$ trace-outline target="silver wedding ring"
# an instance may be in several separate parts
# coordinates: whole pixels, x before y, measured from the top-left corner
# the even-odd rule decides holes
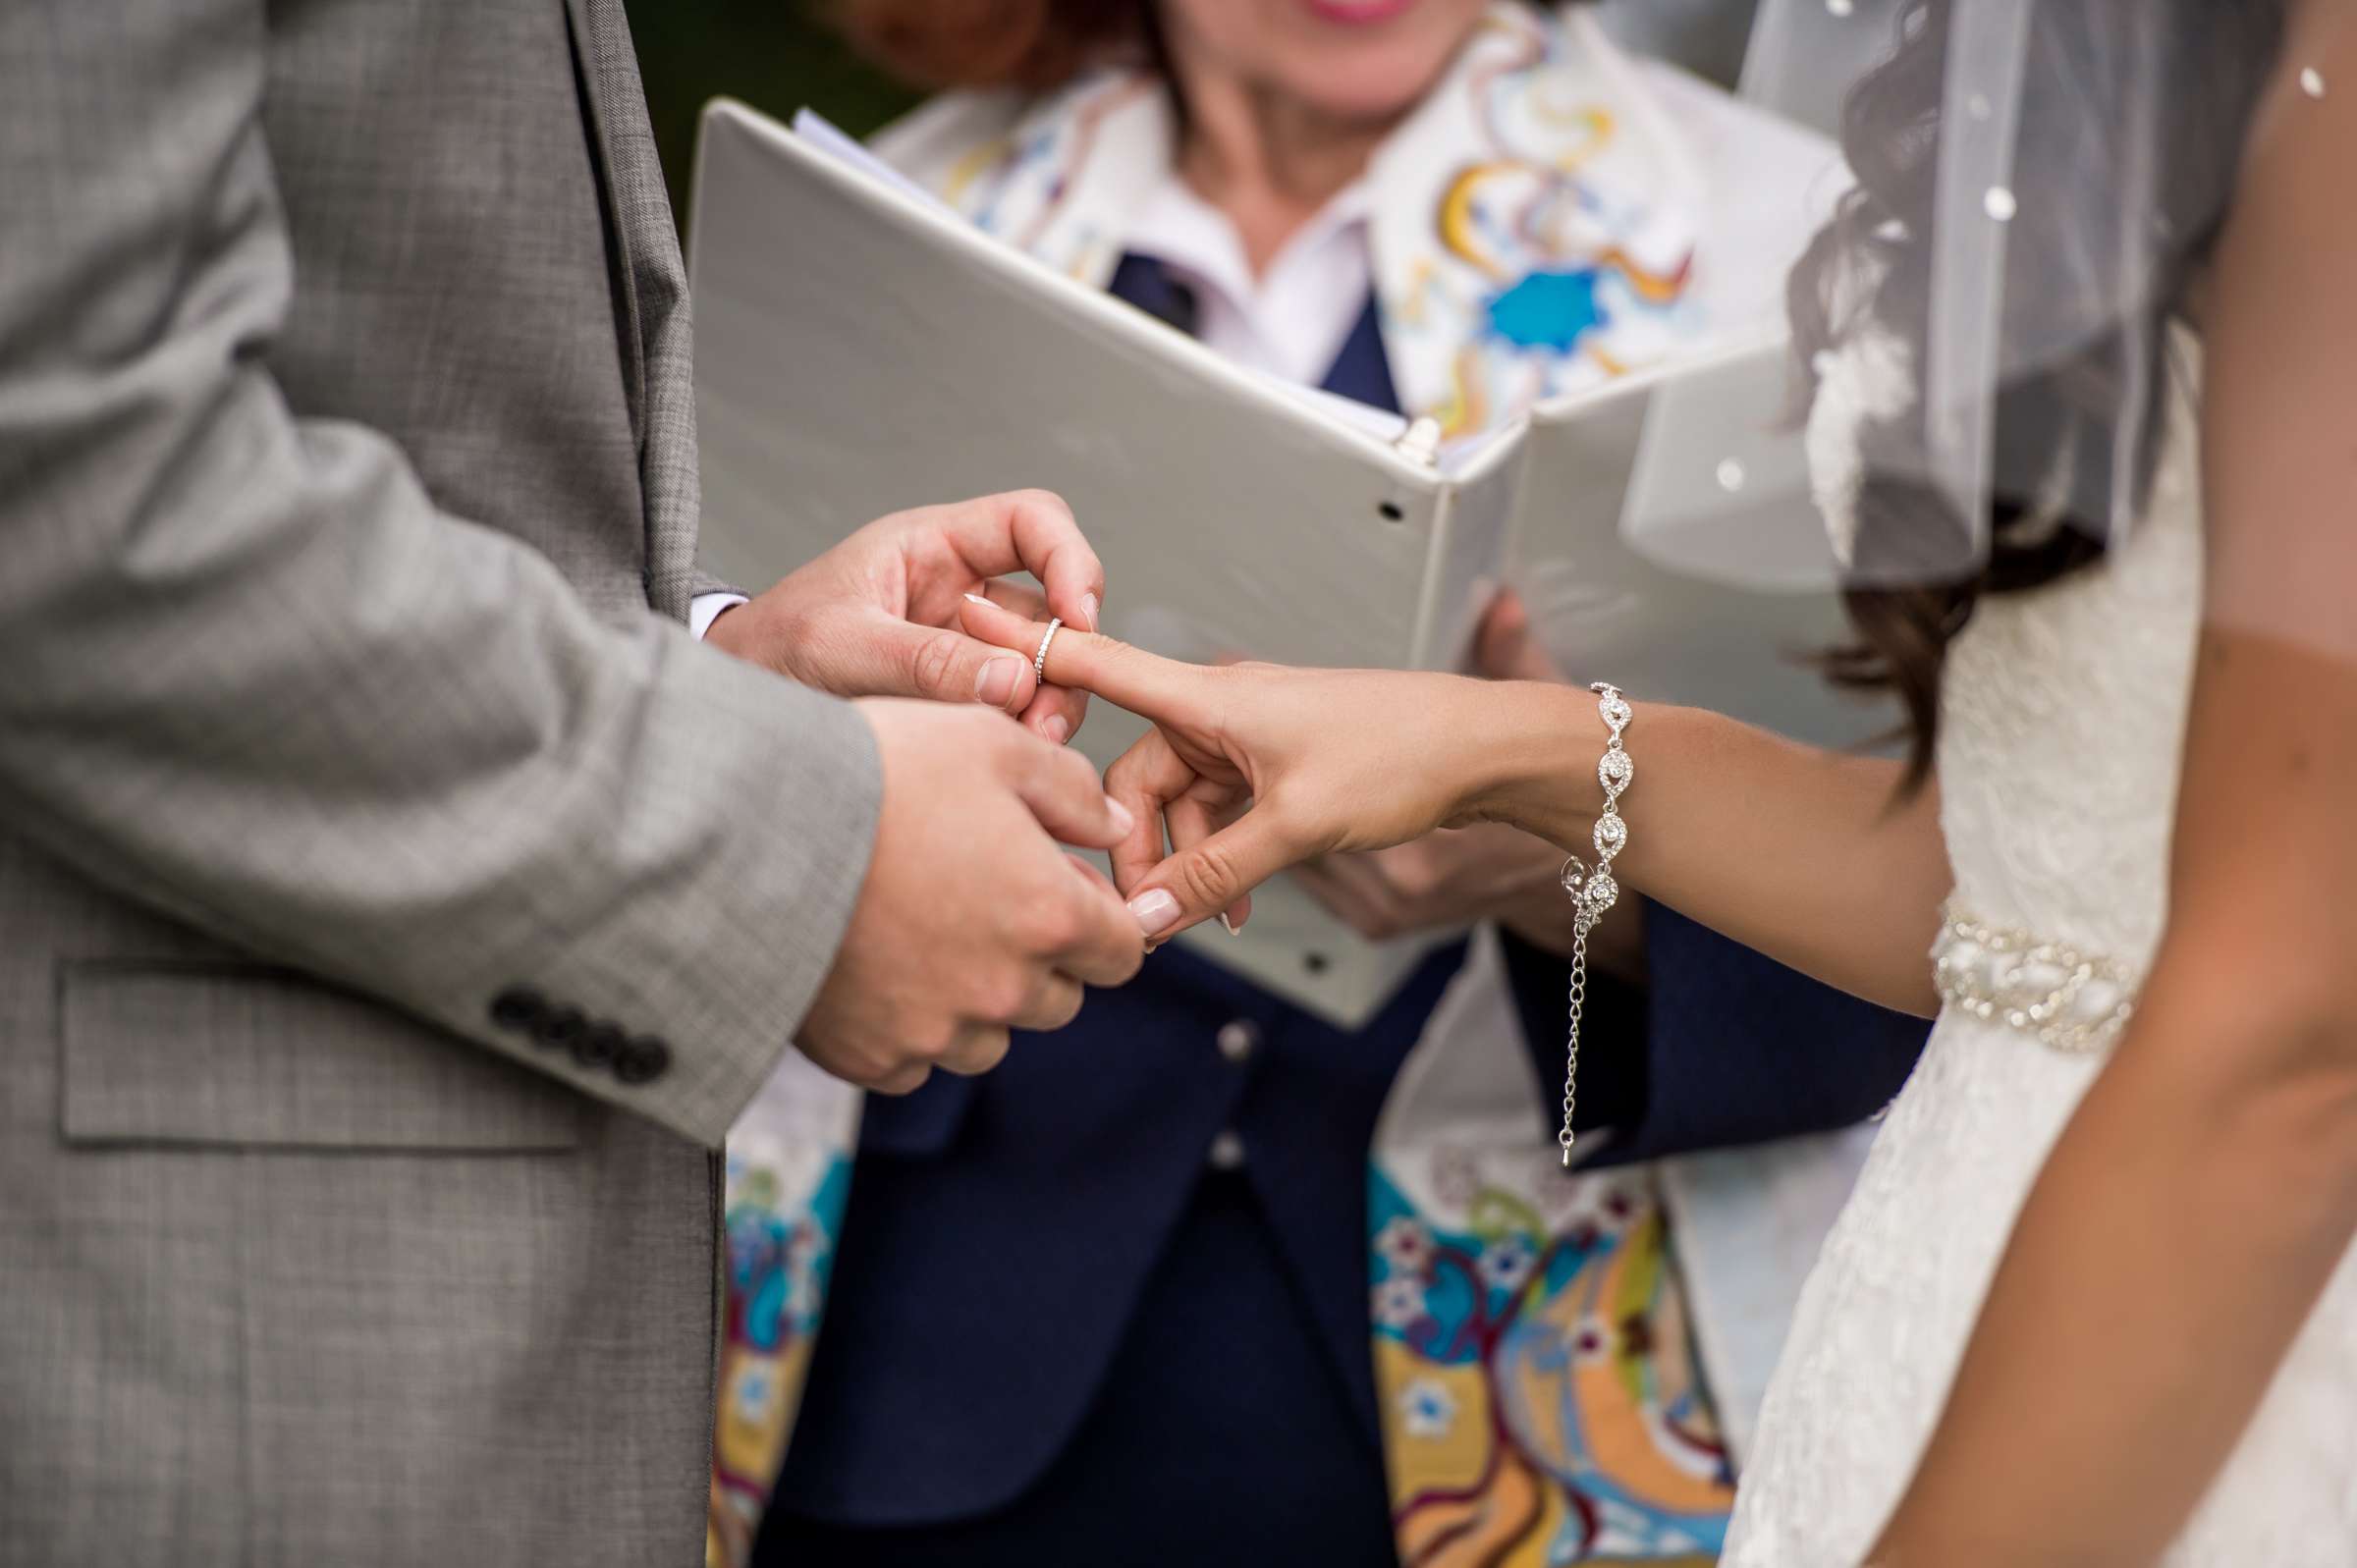
[[[1045,667],[1050,647],[1063,623],[1060,619],[1051,619],[1034,657],[1035,679],[1040,683],[1045,683]]]

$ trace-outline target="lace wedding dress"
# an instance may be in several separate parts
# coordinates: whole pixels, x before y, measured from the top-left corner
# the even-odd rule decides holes
[[[1918,1069],[1887,1117],[1854,1194],[1812,1273],[1765,1406],[1724,1562],[1729,1568],[1854,1568],[1869,1548],[1918,1462],[2015,1218],[2052,1146],[2094,1077],[2160,937],[2203,573],[2191,379],[2180,371],[2168,440],[2145,525],[2103,565],[2041,591],[1984,600],[1950,652],[1939,758],[1944,827],[1957,882],[1942,946],[1945,1008]],[[2179,1568],[2346,1568],[2357,1561],[2357,1265],[2345,1257],[2234,1453],[2165,1561]],[[2073,983],[2083,963],[2089,976],[2053,1010],[2007,1020]],[[2204,1237],[2186,1234],[2185,1269],[2203,1269]]]

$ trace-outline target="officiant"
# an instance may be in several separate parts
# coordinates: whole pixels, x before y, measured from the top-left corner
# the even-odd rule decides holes
[[[850,1183],[825,1182],[812,1212],[733,1227],[738,1296],[777,1299],[796,1246],[795,1314],[824,1324],[753,1561],[781,1565],[1457,1561],[1545,1546],[1545,1560],[1706,1560],[1716,1552],[1744,1431],[1787,1309],[1859,1157],[1858,1124],[1904,1081],[1924,1026],[1836,995],[1657,907],[1591,986],[1579,1108],[1605,1153],[1568,1177],[1552,1167],[1571,913],[1550,846],[1506,831],[1472,830],[1305,872],[1320,900],[1370,937],[1432,936],[1431,951],[1364,1026],[1346,1030],[1257,986],[1201,948],[1174,946],[1060,1034],[1022,1038],[997,1073],[869,1102]],[[1781,263],[1710,268],[1697,256],[1791,257],[1821,213],[1829,145],[1611,37],[1593,13],[1470,0],[1051,0],[1007,4],[860,0],[846,9],[851,35],[886,65],[947,92],[881,136],[878,149],[990,232],[1242,362],[1469,437],[1508,424],[1534,404],[1757,327],[1781,309]],[[766,1482],[729,1412],[789,1410],[776,1363],[756,1390],[725,1384],[718,1489],[743,1519]],[[1492,675],[1530,675],[1551,605],[1503,602],[1484,629]]]

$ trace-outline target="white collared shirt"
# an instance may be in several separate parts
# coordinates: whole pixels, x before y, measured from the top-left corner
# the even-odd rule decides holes
[[[1124,241],[1128,251],[1152,257],[1197,296],[1199,341],[1231,360],[1304,386],[1320,385],[1363,311],[1373,288],[1369,189],[1362,180],[1341,190],[1288,241],[1258,278],[1253,275],[1235,227],[1227,215],[1195,193],[1173,168],[1139,210]]]

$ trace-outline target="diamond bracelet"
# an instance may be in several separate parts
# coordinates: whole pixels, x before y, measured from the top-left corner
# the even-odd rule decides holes
[[[1611,873],[1612,863],[1627,842],[1627,826],[1617,810],[1619,798],[1633,781],[1633,760],[1624,745],[1623,734],[1633,720],[1633,709],[1618,689],[1609,683],[1597,682],[1589,687],[1599,697],[1599,713],[1610,734],[1596,773],[1604,791],[1604,804],[1592,835],[1598,861],[1592,872],[1574,854],[1566,857],[1560,880],[1575,907],[1569,977],[1566,1062],[1562,1104],[1562,1124],[1558,1139],[1564,1168],[1570,1168],[1575,1138],[1573,1128],[1579,1045],[1585,998],[1587,942],[1598,920],[1617,902],[1620,889]]]

